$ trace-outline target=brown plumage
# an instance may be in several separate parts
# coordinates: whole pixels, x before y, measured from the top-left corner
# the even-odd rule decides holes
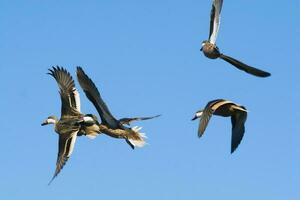
[[[240,70],[244,71],[255,76],[262,77],[267,77],[271,75],[270,73],[250,66],[242,62],[231,57],[221,53],[216,45],[216,41],[220,24],[220,15],[222,7],[223,1],[224,0],[213,0],[213,6],[212,4],[210,23],[209,39],[202,42],[202,46],[201,50],[207,58],[214,59],[220,58],[234,66]]]
[[[226,117],[231,117],[232,127],[231,153],[233,153],[239,145],[244,135],[245,129],[244,125],[246,121],[247,117],[247,109],[243,106],[239,105],[227,100],[221,99],[217,99],[207,103],[206,107],[204,109],[197,111],[193,119],[191,120],[194,120],[200,117],[200,121],[198,131],[198,136],[201,137],[204,133],[210,119],[212,115],[216,115]]]
[[[61,117],[58,121],[57,117],[53,116],[48,117],[42,124],[43,125],[54,124],[55,132],[59,134],[58,149],[58,153],[57,157],[56,168],[53,177],[49,183],[50,184],[63,168],[66,163],[71,155],[73,151],[77,137],[83,134],[86,135],[94,134],[95,130],[90,129],[95,122],[89,116],[83,115],[80,111],[80,99],[79,94],[76,88],[73,80],[69,72],[65,69],[57,66],[50,69],[48,74],[52,76],[57,82],[60,90],[59,91],[61,99]],[[86,125],[85,119],[89,119],[89,125]]]
[[[142,133],[138,132],[141,128],[136,127],[130,128],[124,126],[123,124],[129,123],[135,120],[144,120],[153,118],[155,117],[137,118],[125,118],[118,120],[112,115],[107,106],[103,100],[96,86],[92,80],[87,76],[81,67],[77,67],[77,78],[80,85],[89,100],[92,102],[99,114],[101,119],[100,131],[112,137],[117,138],[121,138],[125,139],[128,144],[133,148],[138,147],[143,147],[145,144],[145,140],[146,136]]]

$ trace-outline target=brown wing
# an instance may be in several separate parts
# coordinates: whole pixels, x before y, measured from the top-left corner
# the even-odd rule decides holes
[[[208,102],[204,110],[203,109],[203,113],[200,120],[198,131],[198,136],[201,137],[203,135],[206,128],[210,119],[216,108],[214,109],[213,110],[213,106],[217,104],[218,102],[225,101],[222,99],[218,99]]]
[[[201,137],[204,133],[208,124],[209,121],[214,111],[211,108],[207,107],[209,108],[205,108],[201,117],[198,129],[198,136]]]
[[[57,160],[55,173],[54,173],[53,177],[49,183],[50,184],[60,172],[61,171],[71,155],[73,151],[77,136],[78,129],[77,131],[72,133],[71,135],[63,134],[59,135],[58,150],[58,155]]]
[[[48,74],[55,78],[57,82],[60,89],[60,93],[62,105],[61,110],[61,116],[77,115],[80,111],[80,99],[78,91],[76,90],[74,82],[69,72],[65,69],[58,66],[48,70],[50,71]]]

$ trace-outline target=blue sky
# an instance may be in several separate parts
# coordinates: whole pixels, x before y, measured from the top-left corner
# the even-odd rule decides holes
[[[0,187],[0,199],[131,199],[160,199],[164,200],[201,199],[252,199],[293,200],[300,199],[299,185],[300,181],[300,136],[298,104],[300,98],[299,71],[299,37],[300,1],[259,1],[225,1],[223,6],[220,31],[217,43],[222,51],[249,64],[273,73],[270,78],[260,79],[237,70],[221,60],[206,59],[199,50],[202,41],[208,37],[211,0],[119,1],[115,0],[107,1],[10,1],[0,0],[0,53],[1,57],[0,68],[1,113],[0,117],[2,132],[0,143],[1,158]],[[49,115],[60,115],[60,101],[56,82],[47,74],[47,69],[54,65],[64,66],[75,76],[76,66],[80,65],[94,81],[111,111],[117,118],[161,114],[161,118],[137,123],[148,136],[148,145],[141,149],[131,150],[125,142],[102,135],[93,140],[83,137],[78,139],[72,157],[51,186],[46,186],[54,172],[57,153],[57,136],[52,127],[40,127],[41,122]],[[197,139],[198,122],[190,121],[195,111],[205,106],[207,102],[217,98],[225,98],[246,106],[249,111],[244,139],[235,153],[230,155],[231,122],[229,118],[213,117],[203,138]],[[97,113],[87,99],[76,82],[81,94],[82,109],[83,113]]]

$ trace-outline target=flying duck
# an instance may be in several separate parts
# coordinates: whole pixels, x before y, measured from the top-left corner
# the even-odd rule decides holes
[[[100,130],[103,133],[115,138],[120,138],[124,139],[130,146],[133,150],[136,147],[143,147],[145,144],[145,139],[146,137],[144,133],[139,132],[141,128],[136,126],[132,128],[127,128],[129,127],[124,126],[125,124],[129,125],[131,122],[141,120],[146,120],[154,118],[161,115],[157,115],[152,117],[145,117],[123,118],[118,120],[112,115],[107,106],[103,100],[96,86],[92,80],[88,77],[81,67],[77,67],[77,78],[80,85],[87,97],[92,103],[95,107],[99,114],[101,119],[101,124],[99,124]]]
[[[76,88],[73,80],[69,72],[65,69],[57,66],[50,69],[48,74],[52,76],[57,82],[60,90],[61,104],[62,102],[61,111],[61,118],[59,119],[55,116],[49,116],[42,124],[42,126],[50,124],[54,124],[55,131],[59,136],[58,149],[58,153],[55,172],[49,184],[53,181],[55,177],[59,174],[71,155],[73,151],[77,136],[86,135],[90,137],[90,138],[94,138],[99,130],[98,126],[95,127],[97,120],[96,116],[88,115],[83,115],[80,111],[80,99],[79,94]]]
[[[200,138],[203,134],[205,130],[212,115],[216,115],[220,116],[227,117],[231,116],[232,128],[231,151],[232,154],[236,149],[240,143],[244,135],[245,129],[244,125],[246,121],[247,117],[247,109],[243,106],[239,105],[227,100],[221,99],[217,99],[207,103],[206,107],[204,109],[197,111],[193,119],[191,120],[194,120],[198,118],[200,118],[200,122],[198,130],[198,135]]]
[[[270,73],[250,66],[229,56],[222,54],[219,49],[216,45],[217,34],[218,34],[220,23],[220,15],[222,7],[223,1],[224,0],[213,0],[213,4],[212,6],[210,24],[209,39],[202,42],[202,48],[199,50],[203,51],[204,55],[209,58],[211,59],[215,59],[220,58],[231,64],[237,68],[255,76],[262,77],[267,77],[271,75]]]

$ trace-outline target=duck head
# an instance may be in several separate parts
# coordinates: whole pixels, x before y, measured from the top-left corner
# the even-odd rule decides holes
[[[203,110],[198,110],[200,111],[197,111],[192,119],[193,120],[195,120],[201,117],[203,113]]]
[[[40,125],[44,126],[50,124],[56,124],[58,120],[56,116],[50,116]]]
[[[210,41],[204,40],[201,45],[202,45],[200,51],[203,51],[203,46]]]

